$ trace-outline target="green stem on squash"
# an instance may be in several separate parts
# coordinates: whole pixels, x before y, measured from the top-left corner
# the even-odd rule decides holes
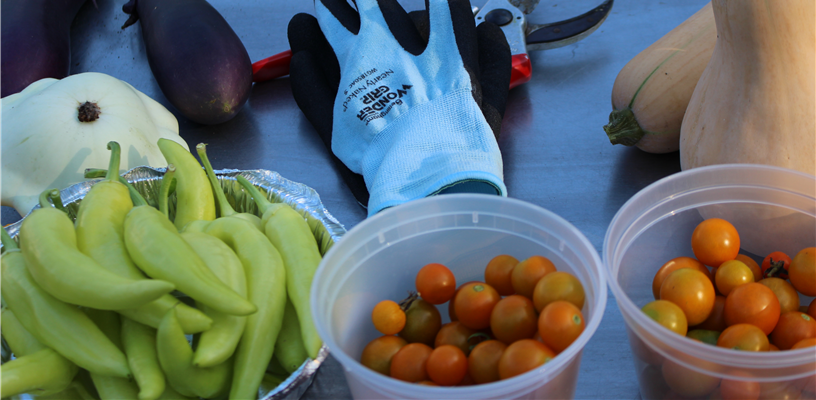
[[[603,127],[603,128],[612,144],[622,144],[626,146],[634,146],[646,133],[638,124],[634,114],[630,108],[627,107],[619,110],[613,110],[610,114],[609,119],[609,123]]]

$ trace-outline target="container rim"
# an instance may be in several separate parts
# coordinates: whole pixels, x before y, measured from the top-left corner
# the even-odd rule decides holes
[[[655,321],[645,315],[626,294],[616,278],[619,270],[618,260],[621,255],[618,241],[633,221],[638,219],[658,203],[642,204],[641,199],[657,192],[668,186],[683,186],[676,183],[700,176],[726,171],[743,171],[747,173],[772,172],[786,175],[801,181],[802,185],[791,185],[799,195],[812,197],[816,204],[816,176],[790,169],[774,166],[754,164],[720,164],[701,167],[679,172],[663,178],[649,185],[634,195],[621,207],[613,218],[604,237],[602,254],[603,262],[608,274],[608,283],[619,307],[628,325],[630,320],[646,329],[657,339],[689,355],[706,361],[738,367],[757,361],[768,368],[779,367],[794,367],[813,362],[813,350],[808,348],[778,352],[739,352],[702,343],[678,335],[664,328]],[[659,348],[652,348],[663,356],[690,368],[694,368],[683,361],[677,359]],[[748,182],[740,182],[740,186],[768,187],[768,185]],[[616,228],[623,224],[625,229],[621,229],[620,234],[615,235]],[[641,336],[637,330],[632,330],[636,335]],[[675,194],[666,197],[674,198]],[[627,217],[628,212],[633,214]]]
[[[326,254],[316,272],[311,292],[311,302],[312,312],[318,332],[333,355],[344,367],[347,372],[352,372],[365,384],[381,392],[399,393],[404,397],[409,393],[418,398],[460,398],[464,399],[506,397],[509,393],[524,394],[519,389],[529,387],[528,393],[540,385],[535,384],[562,371],[583,349],[600,324],[605,310],[608,295],[605,272],[599,254],[589,241],[577,228],[561,217],[539,206],[517,199],[485,194],[446,194],[416,200],[381,212],[363,221],[349,230]],[[546,220],[566,229],[571,235],[569,246],[587,252],[590,256],[586,263],[592,278],[591,284],[596,295],[592,307],[593,313],[586,323],[584,331],[571,345],[551,361],[533,370],[515,377],[486,384],[458,387],[434,387],[405,382],[382,375],[365,367],[355,358],[342,351],[325,326],[317,321],[321,312],[321,293],[319,277],[328,275],[331,282],[338,282],[338,277],[327,272],[327,260],[338,258],[365,245],[366,241],[354,239],[375,237],[382,229],[375,227],[392,218],[402,224],[428,218],[427,214],[411,218],[399,218],[399,214],[428,207],[431,203],[449,203],[463,200],[491,204],[506,204],[538,213]],[[474,213],[477,211],[465,209],[453,213],[458,214]],[[346,250],[344,244],[353,241],[359,244]],[[478,211],[482,215],[498,213]],[[438,215],[452,214],[445,212]]]

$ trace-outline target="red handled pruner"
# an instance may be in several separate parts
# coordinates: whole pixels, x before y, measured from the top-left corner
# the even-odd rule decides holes
[[[531,13],[541,0],[489,0],[484,6],[474,10],[476,24],[486,21],[494,23],[502,29],[511,48],[512,60],[511,89],[529,81],[532,75],[532,67],[528,55],[529,51],[552,49],[568,45],[581,40],[599,28],[610,13],[614,0],[607,0],[588,12],[573,18],[548,24],[528,24],[525,15]],[[253,63],[253,82],[261,82],[284,76],[289,74],[289,63],[293,54],[288,50]]]

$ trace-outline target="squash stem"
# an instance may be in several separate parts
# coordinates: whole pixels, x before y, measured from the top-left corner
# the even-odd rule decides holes
[[[638,125],[634,114],[629,107],[618,110],[613,110],[610,114],[609,119],[609,123],[603,127],[612,144],[622,144],[626,146],[634,146],[645,134],[644,130]]]
[[[237,174],[236,179],[244,188],[248,192],[255,202],[259,209],[260,215],[263,215],[273,204],[253,185],[245,178]]]
[[[205,171],[209,180],[219,208],[219,212],[221,217],[231,216],[237,213],[228,201],[220,184],[216,176],[206,153],[206,143],[200,143],[196,146],[196,150],[203,165],[204,165]]]
[[[119,173],[120,159],[121,151],[120,147],[118,143],[114,141],[110,141],[107,145],[107,149],[111,151],[111,155],[108,169],[106,173],[105,179],[111,181],[118,181]]]
[[[167,165],[166,171],[162,179],[160,187],[158,201],[159,209],[165,216],[169,218],[169,213],[168,200],[170,193],[170,189],[175,172],[175,167],[172,163]]]

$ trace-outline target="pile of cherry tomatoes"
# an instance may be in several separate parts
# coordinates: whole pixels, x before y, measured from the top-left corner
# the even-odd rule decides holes
[[[741,351],[780,351],[816,346],[816,298],[807,304],[800,304],[800,294],[809,297],[816,296],[816,247],[804,248],[792,257],[780,251],[768,253],[760,263],[749,256],[740,253],[739,234],[732,224],[723,219],[711,218],[700,223],[692,233],[691,246],[695,257],[677,257],[666,262],[655,274],[652,284],[652,289],[655,300],[642,307],[644,313],[671,331],[713,345]],[[701,397],[715,394],[723,399],[758,399],[762,393],[761,384],[747,380],[729,380],[710,377],[710,385],[699,385],[679,381],[677,376],[689,376],[677,370],[683,369],[668,361],[653,362],[655,357],[640,357],[645,363],[662,366],[662,378],[671,390],[687,397]],[[801,394],[816,393],[816,379],[809,379],[795,389]]]
[[[415,281],[416,291],[401,301],[383,300],[374,307],[371,314],[374,327],[383,335],[369,342],[362,352],[360,360],[363,365],[385,375],[404,381],[437,386],[458,386],[489,383],[522,374],[548,362],[569,346],[583,332],[585,325],[582,309],[586,300],[582,283],[572,274],[558,270],[548,258],[536,255],[520,261],[509,255],[499,255],[490,260],[485,267],[484,280],[466,282],[457,286],[455,276],[446,266],[436,263],[427,264],[417,273]],[[450,322],[443,324],[441,314],[436,306],[446,304]]]

